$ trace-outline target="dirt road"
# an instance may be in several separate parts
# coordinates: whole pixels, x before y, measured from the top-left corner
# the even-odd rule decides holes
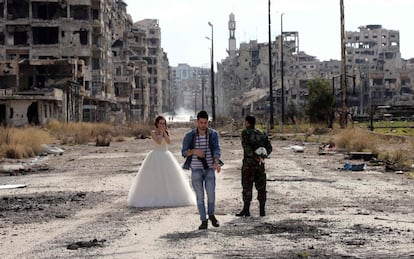
[[[221,173],[217,175],[217,216],[222,226],[214,229],[210,224],[208,230],[198,230],[199,219],[196,207],[137,209],[127,208],[126,201],[129,187],[143,159],[151,147],[151,139],[130,139],[123,142],[112,142],[109,147],[96,147],[92,145],[74,146],[64,146],[65,152],[62,156],[49,156],[23,161],[24,165],[38,170],[12,174],[0,173],[0,185],[11,184],[26,184],[27,188],[0,189],[0,258],[253,258],[414,258],[414,180],[403,174],[385,173],[381,167],[368,166],[366,170],[358,172],[340,170],[347,161],[343,153],[320,157],[317,153],[318,145],[273,140],[274,151],[266,163],[268,179],[267,217],[259,217],[257,200],[252,201],[252,218],[238,218],[233,215],[241,209],[240,169],[242,153],[239,138],[222,136],[222,160],[226,163]],[[173,143],[169,148],[181,163],[180,146],[185,129],[172,129]],[[294,144],[305,145],[305,153],[295,153],[289,147]],[[3,161],[3,165],[12,161]]]

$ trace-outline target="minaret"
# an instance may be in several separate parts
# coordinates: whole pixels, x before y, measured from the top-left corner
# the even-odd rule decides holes
[[[235,34],[236,26],[235,17],[233,13],[231,13],[229,17],[228,27],[229,29],[229,45],[228,52],[230,57],[235,56],[236,52],[236,41]]]

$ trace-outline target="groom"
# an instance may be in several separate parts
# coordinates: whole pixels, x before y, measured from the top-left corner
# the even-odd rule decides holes
[[[201,221],[202,222],[198,229],[207,229],[208,223],[204,199],[205,190],[207,194],[207,206],[208,218],[214,227],[219,227],[219,223],[214,214],[215,212],[215,192],[216,184],[215,171],[220,174],[222,162],[220,160],[220,154],[219,135],[217,131],[208,127],[208,113],[205,111],[200,111],[197,115],[196,128],[187,132],[183,140],[182,150],[182,154],[186,159],[183,168],[186,169],[191,169],[191,179],[193,188],[196,194],[197,205]]]

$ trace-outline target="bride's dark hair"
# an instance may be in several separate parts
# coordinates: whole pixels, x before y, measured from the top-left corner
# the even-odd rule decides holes
[[[167,126],[167,122],[165,118],[166,117],[161,116],[163,115],[158,115],[155,120],[154,124],[156,128],[158,128],[158,124],[160,120],[164,120],[165,122],[166,129],[168,128]],[[169,134],[168,130],[167,129],[166,132],[168,136]]]

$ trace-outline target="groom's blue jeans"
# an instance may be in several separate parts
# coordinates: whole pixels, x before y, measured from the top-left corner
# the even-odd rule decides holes
[[[215,173],[213,167],[208,169],[192,169],[191,179],[193,188],[196,194],[197,204],[198,209],[200,216],[201,221],[207,220],[205,204],[204,197],[205,197],[204,188],[205,188],[207,195],[207,209],[208,215],[214,215],[215,211],[215,192],[216,182]]]

